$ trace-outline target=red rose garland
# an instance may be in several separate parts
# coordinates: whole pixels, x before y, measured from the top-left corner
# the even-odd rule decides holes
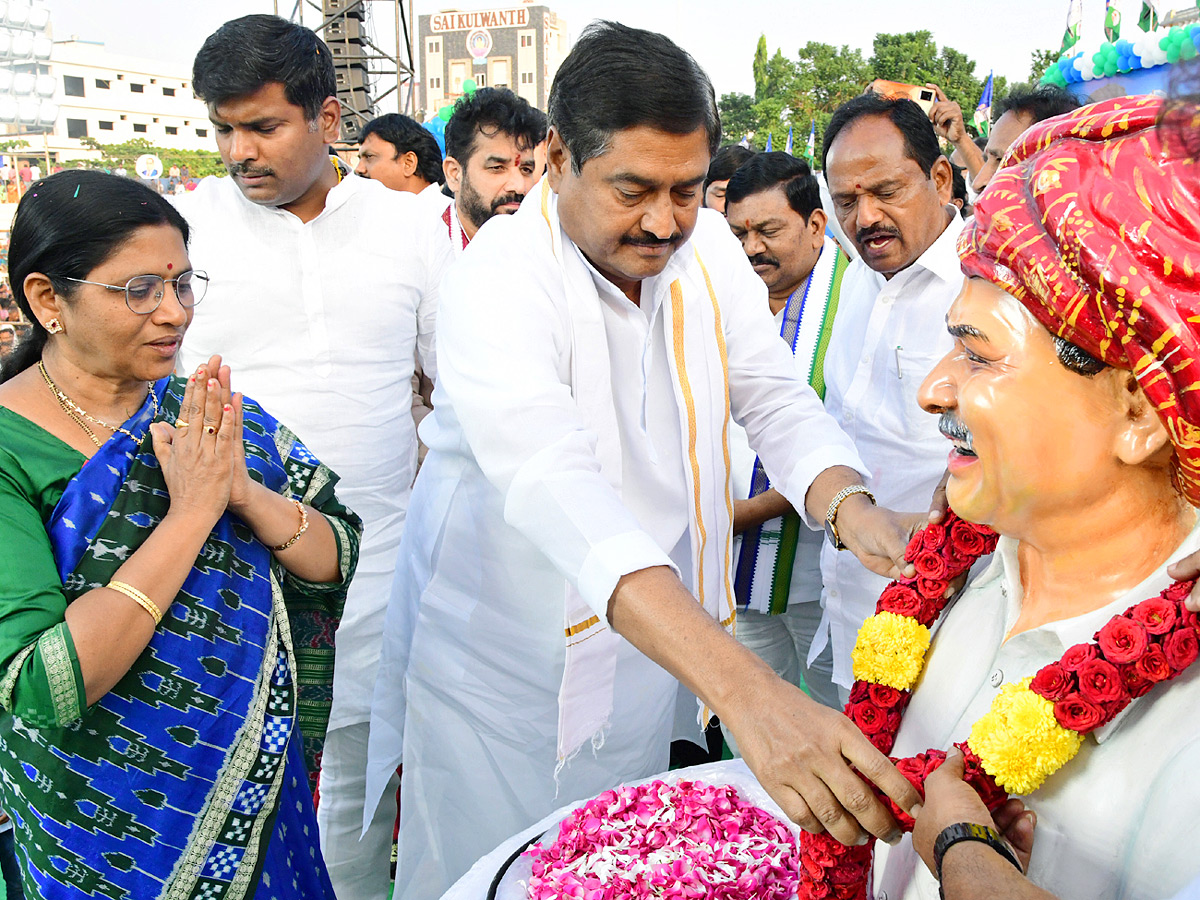
[[[969,740],[955,744],[964,754],[964,780],[976,789],[989,810],[995,810],[1013,792],[1029,793],[1075,754],[1085,734],[1111,721],[1122,709],[1157,683],[1175,678],[1200,656],[1200,619],[1183,606],[1193,582],[1178,582],[1107,622],[1090,643],[1070,647],[1058,662],[1043,667],[1031,680],[1003,687],[990,712],[973,727]],[[988,528],[967,523],[950,513],[943,524],[930,524],[911,540],[904,557],[915,566],[918,575],[893,582],[882,593],[874,616],[865,623],[855,650],[855,682],[845,712],[880,751],[890,753],[928,647],[928,630],[944,609],[946,586],[994,548],[998,537]],[[865,900],[875,839],[861,847],[847,847],[829,836],[804,833],[801,838],[801,899],[806,900]],[[934,750],[892,762],[924,797],[924,779],[946,759],[944,751]],[[1010,731],[1004,713],[1022,705],[1026,720],[1032,703],[1035,713],[1041,703],[1050,724],[1036,740]],[[906,832],[914,821],[876,790]]]

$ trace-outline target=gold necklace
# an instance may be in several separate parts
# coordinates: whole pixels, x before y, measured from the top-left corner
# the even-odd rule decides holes
[[[38,369],[46,384],[54,395],[61,408],[88,436],[98,448],[102,443],[85,421],[98,425],[115,433],[120,432],[136,442],[138,438],[125,428],[107,423],[92,416],[74,402],[58,387],[49,374],[43,362],[39,360]],[[160,411],[160,406],[152,384],[148,381],[147,385],[153,408],[153,419],[157,419]]]
[[[337,175],[337,182],[339,185],[342,181],[345,173],[339,163],[338,157],[331,155],[329,157]]]

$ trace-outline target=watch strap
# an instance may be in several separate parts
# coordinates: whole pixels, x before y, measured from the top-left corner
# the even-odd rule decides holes
[[[965,841],[974,841],[986,844],[1011,863],[1023,874],[1023,869],[1014,851],[1000,833],[994,828],[974,823],[957,823],[948,826],[940,832],[935,841],[933,853],[939,884],[942,879],[943,860],[946,853],[955,844]]]

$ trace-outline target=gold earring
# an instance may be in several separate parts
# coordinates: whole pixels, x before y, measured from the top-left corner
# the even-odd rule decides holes
[[[53,335],[62,333],[64,329],[59,319],[55,317],[48,320],[45,324],[45,328],[48,333]]]

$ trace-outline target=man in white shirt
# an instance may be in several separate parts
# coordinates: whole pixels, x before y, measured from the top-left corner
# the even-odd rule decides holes
[[[432,133],[408,116],[392,112],[369,121],[361,132],[358,164],[355,170],[357,175],[379,181],[389,189],[433,196],[439,193],[444,180],[442,169],[442,153]]]
[[[944,444],[934,421],[920,409],[916,395],[920,382],[951,345],[943,327],[945,313],[962,285],[955,243],[964,224],[951,202],[952,169],[940,151],[930,120],[916,103],[866,94],[846,103],[835,112],[824,137],[824,170],[836,215],[860,254],[845,274],[836,322],[825,363],[826,409],[848,434],[872,475],[865,480],[881,505],[894,509],[925,510],[945,468]],[[851,684],[850,655],[859,626],[872,612],[886,580],[827,542],[821,550],[825,619],[809,653],[811,661],[831,642],[835,680],[845,696]]]
[[[544,155],[540,159],[538,150],[546,138],[546,115],[510,90],[501,88],[483,88],[457,101],[445,130],[446,152],[443,167],[446,182],[455,199],[440,213],[446,232],[457,256],[483,224],[494,216],[515,213],[521,202],[540,178],[544,169]]]
[[[329,49],[309,30],[274,16],[249,16],[226,24],[207,40],[194,63],[194,86],[206,101],[229,178],[205,178],[196,190],[175,200],[192,227],[191,258],[210,272],[210,290],[189,331],[182,356],[187,367],[219,351],[237,374],[240,389],[269,406],[340,472],[340,497],[363,518],[365,528],[359,565],[336,638],[335,677],[321,772],[318,818],[322,849],[339,896],[383,900],[388,892],[390,847],[396,809],[383,803],[362,842],[362,803],[370,703],[378,661],[381,628],[415,468],[416,436],[408,402],[415,355],[431,376],[436,370],[433,342],[437,285],[450,249],[418,221],[419,199],[352,175],[327,148],[338,136],[340,117]],[[324,731],[323,716],[304,727]],[[286,74],[272,66],[283,55]]]
[[[781,337],[792,352],[798,376],[809,383],[822,399],[825,391],[824,360],[839,303],[842,280],[850,261],[826,233],[826,221],[817,180],[805,162],[780,151],[753,155],[732,174],[722,193],[728,224],[769,293],[767,299]],[[770,483],[743,429],[734,423],[730,432],[734,489],[735,574],[733,583],[738,602],[737,639],[767,661],[778,675],[793,684],[805,684],[811,696],[828,706],[842,708],[832,680],[832,655],[828,648],[810,667],[807,654],[821,618],[820,550],[825,536],[802,526],[800,516]]]
[[[416,487],[391,607],[372,723],[372,776],[394,769],[401,739],[404,765],[397,892],[403,899],[436,897],[493,846],[564,802],[667,768],[679,677],[734,731],[745,758],[790,816],[853,841],[860,833],[849,805],[868,826],[891,837],[895,830],[845,760],[909,806],[915,795],[845,718],[805,697],[726,633],[733,619],[728,419],[744,425],[775,485],[812,523],[835,507],[834,530],[883,569],[893,566],[911,522],[873,505],[862,492],[854,450],[800,378],[770,319],[763,287],[722,218],[700,210],[700,188],[721,131],[711,84],[692,58],[661,35],[600,21],[586,29],[556,75],[551,98],[547,177],[514,214],[488,223],[446,277],[438,340],[440,365],[433,412],[421,428],[430,449]]]
[[[939,625],[892,751],[903,758],[970,738],[986,771],[1001,774],[999,741],[978,740],[973,729],[998,695],[1075,651],[1078,677],[1055,690],[1047,673],[1034,680],[1033,692],[1052,703],[1054,724],[1087,733],[1078,752],[1023,799],[1038,821],[1027,873],[1034,884],[1058,896],[1116,900],[1157,900],[1174,895],[1200,875],[1200,862],[1190,850],[1200,836],[1200,723],[1200,666],[1195,665],[1197,624],[1174,599],[1141,607],[1171,584],[1167,564],[1200,546],[1195,506],[1200,505],[1196,348],[1200,277],[1174,268],[1174,254],[1197,246],[1200,205],[1192,160],[1172,157],[1157,129],[1163,101],[1149,97],[1112,99],[1035,126],[1023,135],[985,193],[959,247],[968,282],[946,318],[953,348],[921,386],[921,401],[950,441],[948,499],[959,516],[992,527],[1002,535],[992,563],[961,595]],[[934,898],[939,887],[908,841],[875,851],[875,897]],[[1129,656],[1105,639],[1115,617],[1133,634]],[[1038,745],[1015,715],[1010,739],[1024,749]],[[915,835],[926,856],[935,832],[920,827]],[[1171,205],[1146,205],[1146,196],[1172,196]],[[1182,601],[1188,586],[1175,584],[1172,594]]]

